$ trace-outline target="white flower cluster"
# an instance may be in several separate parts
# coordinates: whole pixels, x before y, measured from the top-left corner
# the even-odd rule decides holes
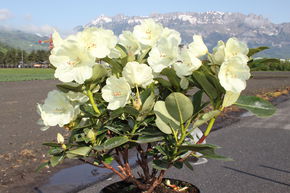
[[[127,63],[123,65],[123,71],[117,74],[107,73],[111,74],[106,80],[106,85],[101,88],[101,96],[108,104],[107,109],[114,110],[127,105],[130,101],[132,93],[132,89],[145,88],[152,84],[154,78],[159,76],[163,69],[167,68],[171,68],[175,70],[177,76],[181,79],[180,83],[181,89],[187,89],[189,84],[187,77],[200,68],[202,64],[200,57],[208,54],[208,50],[200,35],[193,35],[193,42],[186,46],[180,48],[181,40],[180,33],[170,28],[165,28],[160,24],[156,23],[151,19],[143,20],[140,25],[135,26],[133,32],[125,31],[117,38],[112,31],[96,28],[88,28],[83,31],[69,37],[62,39],[56,31],[53,35],[53,43],[54,47],[51,52],[50,61],[55,68],[55,77],[64,83],[75,82],[79,84],[85,84],[87,80],[91,79],[95,73],[94,68],[98,65],[96,61],[108,59],[120,59],[122,56],[120,49],[117,49],[117,44],[125,48],[127,56]],[[249,51],[246,45],[231,37],[226,44],[220,41],[214,51],[210,58],[212,63],[221,65],[218,76],[221,84],[227,92],[224,102],[224,107],[235,101],[246,85],[245,81],[249,78],[250,74],[247,64],[248,59],[246,55]],[[45,126],[53,126],[57,125],[62,126],[69,123],[75,119],[78,112],[80,103],[84,102],[75,103],[71,93],[63,93],[59,91],[51,91],[48,96],[43,105],[37,105],[44,124]],[[83,100],[89,100],[86,95],[79,93],[84,96]],[[146,61],[141,59],[147,55]]]
[[[219,41],[217,46],[213,50],[213,54],[209,56],[209,59],[215,64],[221,65],[218,76],[220,83],[226,91],[225,98],[224,96],[223,106],[226,107],[231,105],[236,102],[241,93],[246,87],[246,82],[250,77],[250,69],[247,64],[249,59],[247,55],[249,51],[249,49],[246,44],[240,41],[235,38],[230,38],[225,44],[223,41]]]

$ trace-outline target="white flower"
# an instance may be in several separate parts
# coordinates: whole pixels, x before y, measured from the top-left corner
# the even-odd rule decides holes
[[[158,42],[157,46],[152,48],[152,49],[149,54],[148,61],[148,63],[155,73],[160,73],[163,69],[168,67],[170,66],[177,61],[178,53],[178,44],[179,44],[178,40],[172,37],[173,38],[161,38]]]
[[[246,82],[250,77],[250,69],[247,64],[248,59],[247,57],[242,55],[238,55],[230,58],[224,62],[221,66],[218,76],[219,79],[221,84],[226,91],[230,91],[235,93],[239,93],[246,88]]]
[[[100,58],[104,58],[110,54],[112,49],[116,47],[117,42],[117,38],[111,30],[107,30],[99,28],[91,27],[93,28],[87,28],[83,31],[78,33],[77,35],[80,42],[87,48],[89,52],[93,57]]]
[[[177,47],[181,42],[181,40],[180,33],[177,31],[172,29],[166,28],[165,27],[161,35],[161,38],[171,39],[172,38],[176,40]]]
[[[133,34],[139,42],[146,46],[151,46],[155,45],[155,44],[160,37],[162,33],[163,28],[161,24],[157,23],[152,19],[147,19],[142,21],[141,20],[141,25],[137,25],[134,27]]]
[[[38,104],[38,112],[40,115],[44,125],[47,126],[54,126],[58,125],[61,127],[69,123],[75,119],[79,111],[78,106],[73,106],[70,102],[65,93],[61,92],[57,90],[54,90],[49,92],[47,97],[43,105]]]
[[[51,64],[56,67],[55,73],[55,77],[64,82],[68,82],[75,81],[80,84],[83,84],[85,80],[89,79],[92,75],[92,68],[95,64],[95,58],[88,53],[85,47],[84,47],[77,41],[71,39],[67,39],[62,42],[58,47],[53,49],[52,54],[49,58]]]
[[[220,64],[219,65],[223,63],[225,59],[225,46],[224,42],[220,40],[219,42],[218,40],[218,44],[217,46],[213,48],[213,54],[209,56],[209,60],[210,59],[212,63],[216,64]]]
[[[226,91],[223,102],[222,106],[225,107],[231,106],[233,104],[237,101],[240,95],[239,91],[238,93],[237,93],[229,91]]]
[[[121,35],[119,37],[119,43],[126,48],[127,51],[129,56],[135,56],[135,55],[140,53],[141,48],[140,44],[137,39],[133,35],[131,31],[123,31]]]
[[[181,77],[186,76],[187,76],[191,75],[193,71],[197,70],[202,64],[202,62],[197,58],[195,56],[192,52],[187,49],[183,49],[181,50],[180,59],[181,61],[174,64],[173,66],[176,72],[177,76]]]
[[[193,38],[193,42],[189,44],[189,49],[192,55],[194,55],[196,57],[200,57],[204,55],[208,52],[208,50],[206,46],[203,41],[202,36],[198,35],[194,35]]]
[[[249,49],[245,43],[238,40],[239,39],[234,38],[230,38],[226,43],[225,50],[225,58],[227,59],[234,56],[241,55],[247,55],[249,51]]]
[[[137,62],[128,62],[124,68],[122,74],[123,76],[128,82],[131,86],[131,87],[140,86],[144,88],[145,88],[150,84],[153,82],[153,77],[152,70],[149,66],[145,64],[141,64]]]
[[[123,107],[128,103],[131,92],[131,90],[130,86],[124,77],[118,78],[111,76],[106,80],[106,84],[102,89],[102,97],[105,101],[109,102],[109,104],[107,108],[111,110],[115,110],[121,107]]]

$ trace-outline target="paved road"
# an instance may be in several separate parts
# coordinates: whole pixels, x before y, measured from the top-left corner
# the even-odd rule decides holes
[[[230,126],[214,132],[208,139],[208,143],[216,144],[222,147],[224,147],[217,152],[223,155],[233,158],[236,161],[230,162],[226,162],[211,160],[206,164],[196,166],[193,172],[185,168],[181,170],[171,169],[167,176],[188,181],[199,187],[202,193],[290,193],[290,147],[290,99],[278,105],[278,110],[275,116],[263,119],[252,116],[243,118],[241,121]],[[119,179],[114,175],[112,179],[99,182],[88,188],[78,193],[95,193],[103,187]]]

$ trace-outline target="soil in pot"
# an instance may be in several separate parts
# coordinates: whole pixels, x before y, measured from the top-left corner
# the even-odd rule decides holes
[[[173,179],[169,179],[171,184],[182,188],[185,187],[189,187],[185,190],[181,191],[177,191],[167,185],[165,185],[165,180],[168,180],[164,178],[163,183],[156,187],[156,188],[153,193],[200,193],[199,189],[193,185],[187,182],[185,182],[178,180]],[[104,188],[100,193],[140,193],[145,192],[139,189],[134,185],[133,184],[122,181],[121,181],[110,185]]]

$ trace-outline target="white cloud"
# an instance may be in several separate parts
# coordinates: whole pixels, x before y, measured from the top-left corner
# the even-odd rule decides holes
[[[12,17],[12,13],[7,9],[0,9],[0,21],[3,21],[8,19]]]
[[[49,35],[55,30],[56,30],[55,27],[48,25],[43,25],[39,26],[32,24],[27,24],[29,25],[24,25],[24,26],[20,28],[20,30],[30,33],[35,33],[48,36]]]

